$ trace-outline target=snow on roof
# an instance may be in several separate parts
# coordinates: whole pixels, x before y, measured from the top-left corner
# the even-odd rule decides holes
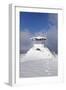
[[[45,37],[41,36],[37,36],[37,37],[30,38],[33,40],[46,40],[47,39],[46,35]]]

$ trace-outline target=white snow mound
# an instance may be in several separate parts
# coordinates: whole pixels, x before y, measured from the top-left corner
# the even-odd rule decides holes
[[[21,55],[21,62],[33,60],[43,60],[46,59],[44,60],[48,59],[52,59],[53,57],[53,55],[47,47],[43,47],[41,46],[39,47],[35,46],[31,48],[25,55]]]

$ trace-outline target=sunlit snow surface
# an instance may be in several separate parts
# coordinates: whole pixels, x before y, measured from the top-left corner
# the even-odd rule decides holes
[[[31,57],[32,60],[22,61],[22,60],[24,56],[24,55],[21,54],[20,57],[20,64],[19,62],[20,70],[20,74],[19,72],[20,77],[23,77],[21,78],[26,77],[36,77],[49,76],[57,76],[58,72],[58,60],[57,55],[54,55],[53,59],[49,59],[39,60],[33,60],[33,57],[32,59]]]

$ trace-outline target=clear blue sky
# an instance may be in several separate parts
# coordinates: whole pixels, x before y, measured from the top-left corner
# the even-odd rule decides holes
[[[47,30],[48,30],[48,26],[49,22],[48,19],[49,13],[41,13],[27,12],[20,12],[20,31],[27,29],[29,29],[29,31],[34,33],[35,32],[42,30],[42,29]]]
[[[29,33],[30,31],[30,34],[33,34],[40,32],[47,32],[47,39],[48,37],[47,43],[47,47],[51,50],[57,52],[55,53],[59,52],[57,50],[58,34],[57,32],[58,30],[58,14],[56,13],[57,14],[53,13],[41,13],[27,12],[20,12],[20,32],[23,32],[21,31],[25,32],[25,37],[23,36],[23,38],[21,38],[22,43],[20,44],[21,48],[24,48],[22,49],[30,47],[29,46],[29,44],[28,44],[30,40],[27,38],[26,38],[26,34],[27,35],[30,35],[28,34],[27,34],[26,29]],[[24,40],[26,43],[27,44],[23,43],[23,42]],[[25,41],[25,38],[27,39]]]

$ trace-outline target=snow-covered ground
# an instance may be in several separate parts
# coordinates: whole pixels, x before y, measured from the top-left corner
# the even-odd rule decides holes
[[[20,66],[19,64],[20,68],[20,74],[19,72],[21,78],[22,77],[35,77],[48,76],[57,76],[58,72],[58,59],[56,54],[53,59],[49,59],[48,61],[48,59],[40,60],[34,60],[31,58],[33,60],[28,60],[24,62],[24,60],[22,63],[22,60],[24,56],[25,55],[21,55],[20,58]]]

